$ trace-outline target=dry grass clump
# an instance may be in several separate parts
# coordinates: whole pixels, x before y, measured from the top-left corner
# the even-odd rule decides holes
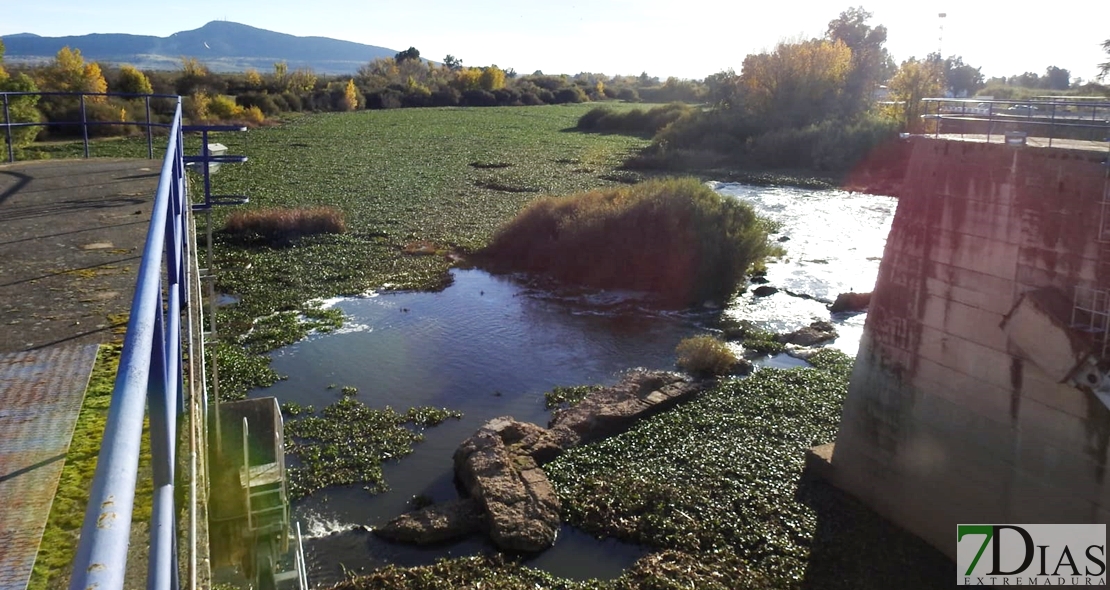
[[[701,335],[682,340],[676,348],[677,364],[680,368],[692,374],[699,375],[724,375],[730,373],[739,360],[723,340],[707,335]]]
[[[711,301],[722,303],[732,296],[751,264],[768,253],[766,227],[746,203],[719,195],[693,178],[653,180],[625,187],[597,190],[564,197],[545,197],[536,200],[499,231],[482,256],[494,269],[543,273],[563,282],[596,287],[646,291],[658,294],[666,305],[685,306]]]
[[[273,244],[287,244],[298,238],[309,235],[346,233],[347,228],[342,212],[333,207],[322,206],[309,208],[267,208],[239,211],[229,215],[223,232],[235,240],[248,242],[255,241],[267,241]]]

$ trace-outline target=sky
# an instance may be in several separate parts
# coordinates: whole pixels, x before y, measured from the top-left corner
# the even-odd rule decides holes
[[[568,0],[538,2],[531,0],[458,0],[319,2],[300,0],[268,0],[260,3],[201,0],[153,5],[149,0],[112,0],[110,9],[89,0],[2,0],[19,8],[1,11],[0,35],[28,32],[50,37],[94,33],[124,33],[163,36],[200,27],[211,20],[226,20],[299,36],[322,36],[402,50],[414,45],[425,58],[440,61],[449,53],[471,66],[497,65],[517,72],[635,74],[698,78],[733,67],[739,73],[745,55],[773,49],[777,42],[824,35],[828,22],[849,6],[861,5],[874,15],[869,23],[888,27],[887,47],[897,62],[939,50],[946,56],[957,54],[988,77],[1043,71],[1051,65],[1070,70],[1072,77],[1095,78],[1098,64],[1108,59],[1100,44],[1110,37],[1110,0],[1076,0],[1058,3],[882,0],[837,2],[806,0],[748,2],[696,0]]]

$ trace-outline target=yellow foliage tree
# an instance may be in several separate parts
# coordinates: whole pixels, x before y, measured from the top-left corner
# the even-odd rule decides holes
[[[297,69],[289,76],[288,85],[288,89],[303,92],[311,91],[315,88],[317,81],[317,77],[311,69]]]
[[[118,80],[118,88],[113,89],[119,92],[137,94],[149,94],[153,93],[152,85],[144,73],[130,65],[124,64],[120,69]]]
[[[358,106],[358,94],[353,79],[349,79],[345,87],[344,93],[343,104],[346,111],[354,111]]]
[[[843,42],[815,39],[794,43],[780,43],[772,53],[750,55],[745,58],[739,82],[746,104],[772,126],[802,126],[824,118],[835,105],[844,91],[846,79],[851,67],[851,50]]]
[[[107,91],[107,84],[99,65],[95,63],[86,64],[79,49],[71,49],[67,46],[58,51],[54,60],[45,66],[41,72],[40,86],[46,91],[69,92],[81,92],[102,93]],[[94,102],[103,101],[105,97],[91,97],[87,100]]]
[[[471,68],[463,68],[456,71],[454,83],[459,90],[472,90],[480,87],[480,80],[482,73],[481,69]]]
[[[503,88],[505,84],[505,72],[494,65],[482,69],[478,82],[480,87],[484,90],[491,91]]]
[[[260,89],[263,85],[263,80],[257,69],[249,68],[245,73],[246,82],[248,86],[253,89]]]
[[[903,63],[889,84],[890,94],[894,101],[893,114],[911,132],[924,130],[924,124],[920,117],[923,113],[923,98],[940,96],[944,89],[943,63],[938,60],[910,58]]]
[[[195,58],[183,56],[181,59],[182,65],[182,72],[183,76],[202,78],[208,75],[208,69]]]

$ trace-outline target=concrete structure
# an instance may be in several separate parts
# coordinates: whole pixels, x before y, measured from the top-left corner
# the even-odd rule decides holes
[[[870,307],[832,459],[831,479],[885,516],[954,557],[956,523],[1110,523],[1110,479],[1107,475],[1110,412],[1087,385],[1075,385],[1093,371],[1087,359],[1106,359],[1105,336],[1110,310],[1110,203],[1105,152],[1011,146],[912,138],[912,154]]]

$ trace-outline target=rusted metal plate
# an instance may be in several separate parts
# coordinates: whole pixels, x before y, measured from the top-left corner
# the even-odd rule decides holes
[[[97,345],[59,347],[0,355],[0,590],[24,590],[29,579],[64,463],[65,457],[96,356]]]

